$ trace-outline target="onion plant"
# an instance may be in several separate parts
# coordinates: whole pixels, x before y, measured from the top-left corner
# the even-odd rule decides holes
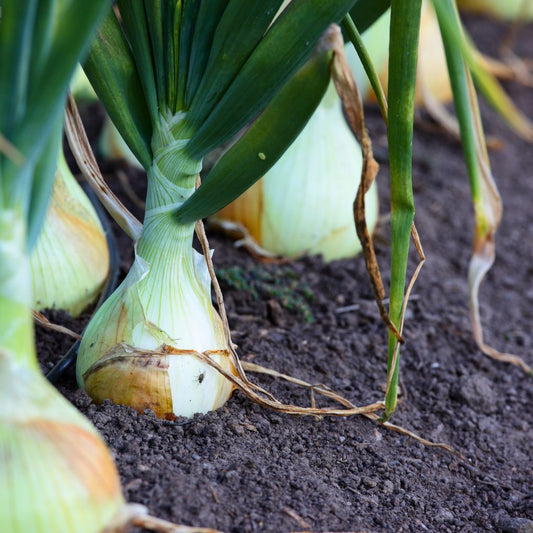
[[[366,234],[366,257],[381,312],[389,327],[388,377],[383,420],[389,419],[396,407],[403,319],[410,286],[406,286],[407,260],[411,234],[421,252],[414,223],[414,204],[411,179],[412,141],[418,47],[422,0],[360,1],[275,0],[253,3],[246,0],[134,2],[119,1],[107,16],[83,68],[121,136],[147,173],[148,190],[142,230],[129,233],[135,242],[135,261],[124,282],[97,313],[84,334],[77,365],[78,382],[97,402],[108,398],[117,403],[126,403],[141,412],[148,407],[161,417],[191,416],[221,406],[234,388],[227,379],[238,371],[227,329],[212,306],[207,261],[191,247],[196,221],[213,214],[241,194],[272,167],[305,125],[329,85],[332,53],[323,43],[311,54],[313,47],[330,23],[340,21],[351,7],[354,22],[345,17],[343,25],[358,50],[375,91],[388,128],[391,181],[391,226],[392,246],[390,300],[388,315],[382,303],[384,293],[369,238]],[[358,33],[391,5],[388,98],[387,103]],[[453,30],[443,32],[446,47],[457,53],[479,81],[484,79],[470,60],[469,48],[456,23],[442,15],[442,5],[435,1],[440,23]],[[206,154],[230,140],[233,145],[198,184],[197,177]],[[465,143],[467,158],[477,157],[473,150],[479,145]],[[465,112],[459,107],[458,117],[464,131]],[[217,373],[207,359],[219,366]]]
[[[281,12],[282,0],[251,2],[244,0],[133,2],[117,1],[117,9],[109,11],[84,67],[91,83],[122,137],[147,172],[148,188],[142,232],[136,243],[135,261],[124,282],[94,316],[85,333],[77,362],[78,381],[97,402],[107,398],[118,403],[125,403],[141,411],[148,407],[161,417],[188,416],[220,407],[229,397],[234,385],[197,356],[206,353],[228,373],[235,372],[225,329],[211,302],[210,281],[205,259],[191,247],[196,219],[212,214],[235,198],[271,167],[302,128],[327,89],[332,52],[319,48],[303,68],[321,34],[331,23],[340,21],[355,1],[294,0]],[[204,178],[202,186],[195,192],[197,177],[206,153],[228,141],[253,120],[250,127]]]
[[[389,312],[392,325],[390,329],[387,389],[383,419],[387,420],[396,409],[399,368],[399,352],[405,307],[411,286],[406,287],[406,270],[410,236],[414,237],[419,252],[423,258],[414,223],[414,203],[411,180],[411,162],[413,111],[415,93],[417,56],[421,2],[393,0],[391,4],[391,25],[389,67],[388,130],[391,177],[391,279]],[[502,354],[484,344],[479,314],[477,297],[480,283],[494,260],[494,237],[501,215],[501,202],[492,176],[473,83],[473,79],[478,82],[484,94],[490,96],[503,115],[519,132],[528,137],[529,126],[523,117],[515,114],[513,105],[503,97],[496,98],[504,93],[494,80],[481,68],[473,53],[473,49],[462,28],[454,0],[433,0],[445,49],[447,62],[472,191],[476,224],[474,239],[474,250],[469,273],[470,303],[474,336],[482,351],[490,356],[522,366],[530,374],[531,370],[520,358],[507,354]],[[394,43],[402,43],[401,48]]]
[[[63,107],[69,81],[75,66],[108,3],[96,0],[82,5],[76,1],[2,0],[0,20],[0,317],[0,393],[2,405],[0,417],[0,522],[3,532],[97,532],[110,525],[124,503],[117,472],[109,452],[94,428],[41,375],[36,358],[31,310],[32,296],[30,253],[38,235],[47,207],[62,137]]]

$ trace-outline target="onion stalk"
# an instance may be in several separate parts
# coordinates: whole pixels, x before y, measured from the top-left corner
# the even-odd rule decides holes
[[[268,253],[290,257],[295,257],[305,254],[321,254],[326,262],[354,256],[361,252],[361,245],[356,234],[353,211],[353,203],[360,181],[362,169],[362,154],[360,146],[345,121],[339,97],[332,82],[319,106],[299,136],[280,159],[263,178],[241,196],[213,217],[215,221],[230,221],[243,226],[255,242]],[[375,183],[366,194],[367,223],[370,231],[375,227],[378,215],[378,203],[377,190]]]
[[[60,151],[51,200],[41,232],[31,256],[31,267],[33,283],[34,309],[41,310],[47,308],[54,308],[66,310],[73,316],[77,316],[86,308],[96,300],[106,280],[109,270],[109,253],[104,232],[97,215],[90,201],[73,176],[66,162],[62,151]]]

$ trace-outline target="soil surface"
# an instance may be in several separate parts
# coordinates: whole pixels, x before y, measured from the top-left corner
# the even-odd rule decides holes
[[[533,381],[518,368],[490,360],[477,349],[470,332],[466,281],[473,229],[473,217],[467,177],[460,146],[448,136],[416,128],[414,147],[414,179],[417,225],[427,258],[409,304],[401,359],[402,395],[393,422],[433,441],[446,442],[462,454],[466,461],[444,450],[425,446],[363,417],[337,418],[290,417],[257,406],[237,391],[224,408],[194,419],[186,425],[176,425],[108,403],[97,407],[76,386],[72,372],[59,384],[60,391],[94,422],[115,455],[127,501],[145,504],[154,515],[184,524],[215,528],[226,532],[353,531],[378,532],[533,532]],[[386,373],[386,330],[378,316],[362,258],[325,264],[320,258],[305,258],[285,265],[259,264],[225,237],[209,233],[233,334],[241,358],[314,383],[325,383],[358,406],[382,399]],[[486,341],[496,348],[520,355],[533,366],[531,325],[533,318],[533,147],[513,134],[492,111],[483,106],[486,132],[503,140],[504,149],[490,153],[493,169],[503,199],[504,217],[497,235],[498,257],[481,290],[482,312]],[[388,168],[384,126],[376,109],[368,109],[367,122],[381,166],[379,181],[383,219],[374,235],[377,254],[387,285],[389,264],[388,199]],[[468,18],[468,27],[485,51],[495,54],[506,27],[486,20]],[[38,348],[43,367],[49,368],[70,345],[69,338],[38,329]],[[253,379],[287,401],[309,406],[309,392],[275,379],[253,375]],[[533,116],[533,91],[514,84],[505,87],[519,107]],[[532,26],[521,32],[516,52],[526,55],[533,50]],[[102,164],[115,191],[127,199],[116,176],[118,165]],[[120,236],[123,274],[132,258],[131,243]],[[52,317],[81,332],[89,315],[73,322],[56,313]],[[84,109],[92,124],[101,122],[101,111],[93,107]],[[129,171],[131,183],[142,190],[144,180],[141,172]],[[410,273],[417,264],[413,252]]]

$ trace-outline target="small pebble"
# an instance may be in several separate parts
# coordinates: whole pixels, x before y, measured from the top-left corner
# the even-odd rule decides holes
[[[533,521],[525,518],[513,518],[506,516],[499,521],[498,526],[501,533],[533,533]]]

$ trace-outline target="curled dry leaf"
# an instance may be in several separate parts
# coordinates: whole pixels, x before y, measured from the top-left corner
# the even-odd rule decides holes
[[[138,239],[142,230],[142,225],[114,194],[109,187],[102,176],[84,129],[79,113],[73,98],[69,95],[66,110],[65,131],[69,144],[80,170],[106,209],[117,223],[135,243]]]
[[[383,303],[385,293],[371,235],[366,224],[365,207],[365,195],[376,178],[379,166],[373,156],[371,141],[365,126],[362,100],[345,55],[343,39],[337,26],[336,32],[331,27],[329,31],[330,45],[334,51],[334,56],[332,66],[332,77],[337,91],[341,100],[348,124],[361,146],[363,154],[363,164],[361,180],[354,204],[354,217],[358,236],[361,242],[366,264],[370,277],[376,301],[381,317],[399,341],[403,342],[402,336],[390,319]]]
[[[41,313],[35,310],[32,310],[33,318],[35,323],[41,327],[45,329],[56,331],[67,335],[77,340],[81,340],[81,335],[61,325],[55,324],[51,322]]]

